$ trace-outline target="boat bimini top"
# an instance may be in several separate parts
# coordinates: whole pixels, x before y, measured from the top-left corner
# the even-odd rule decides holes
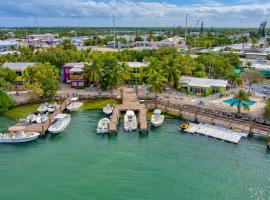
[[[162,114],[161,113],[161,110],[159,109],[155,109],[153,113],[153,114],[158,115]]]

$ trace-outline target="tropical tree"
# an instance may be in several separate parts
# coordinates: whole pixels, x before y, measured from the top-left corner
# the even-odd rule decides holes
[[[270,99],[267,99],[267,102],[265,107],[264,114],[263,114],[265,118],[269,120],[270,118]]]
[[[175,59],[172,58],[170,59],[165,63],[164,70],[163,70],[168,83],[171,86],[177,88],[178,82],[181,75],[179,64]]]
[[[29,93],[29,91],[32,87],[33,73],[33,69],[32,67],[28,67],[24,70],[23,75],[22,77],[24,81],[24,85],[25,87],[28,91]]]
[[[166,79],[163,74],[164,73],[158,72],[157,71],[155,72],[148,77],[147,82],[151,85],[150,90],[150,92],[154,92],[155,96],[155,107],[157,107],[157,93],[159,93],[163,92],[166,82]]]
[[[260,83],[264,80],[264,76],[260,73],[260,71],[252,69],[246,71],[241,75],[241,79],[248,84],[249,88],[249,92],[250,92],[252,84],[259,83]]]
[[[7,94],[4,92],[0,90],[0,114],[1,114],[7,111],[11,108],[15,106],[16,104],[14,100]]]
[[[103,74],[103,63],[100,58],[95,58],[92,63],[92,64],[85,65],[84,72],[85,70],[85,74],[84,77],[86,81],[86,82],[91,83],[89,82],[94,82],[98,91],[100,88],[100,82],[102,78]]]
[[[246,91],[240,90],[238,93],[234,94],[234,101],[232,101],[230,105],[231,107],[235,106],[237,107],[237,111],[238,115],[239,115],[241,111],[241,107],[243,107],[243,109],[248,110],[250,109],[248,108],[250,108],[248,103],[246,103],[250,101],[248,97],[250,96],[245,92]]]
[[[49,63],[45,63],[43,64],[39,64],[32,68],[33,76],[33,89],[42,97],[46,99],[49,99],[55,95],[57,91],[58,87],[59,72],[56,67],[52,65]]]

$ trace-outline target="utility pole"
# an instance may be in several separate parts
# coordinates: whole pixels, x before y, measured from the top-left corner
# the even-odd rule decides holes
[[[114,34],[113,32],[114,36],[114,48],[116,48],[116,35],[115,22],[115,8],[113,5],[113,30]]]
[[[186,13],[185,22],[185,42],[187,46],[187,19],[188,15]]]

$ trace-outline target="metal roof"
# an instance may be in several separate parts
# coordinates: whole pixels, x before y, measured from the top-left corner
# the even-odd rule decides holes
[[[2,65],[3,68],[7,68],[13,70],[21,70],[27,67],[31,67],[36,65],[36,63],[32,62],[19,62],[15,63],[7,62]]]
[[[215,79],[199,78],[194,77],[182,76],[179,81],[179,82],[184,83],[186,83],[188,87],[189,86],[206,87],[210,88],[211,86],[218,87],[226,87],[228,85],[228,81],[226,80]]]

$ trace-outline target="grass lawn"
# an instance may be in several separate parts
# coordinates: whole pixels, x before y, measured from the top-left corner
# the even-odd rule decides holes
[[[35,112],[40,105],[39,103],[35,104],[30,104],[19,106],[16,107],[4,113],[4,116],[6,116],[10,118],[18,120],[18,119],[23,118],[30,114],[31,113]]]
[[[101,109],[108,104],[112,105],[114,104],[118,104],[118,101],[114,99],[98,99],[96,100],[81,100],[84,104],[82,108],[84,110],[88,110]]]

